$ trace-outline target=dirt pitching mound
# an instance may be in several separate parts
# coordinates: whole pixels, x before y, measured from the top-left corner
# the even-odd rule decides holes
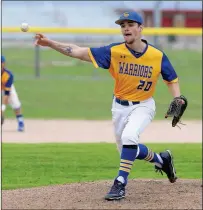
[[[109,189],[112,183],[111,181],[90,182],[86,183],[69,184],[53,186],[32,188],[30,189],[6,190],[2,191],[2,204],[3,209],[202,209],[202,193],[201,180],[179,180],[173,184],[169,183],[168,180],[145,180],[137,179],[135,180],[129,180],[129,182],[126,191],[126,198],[120,201],[105,201],[103,198]]]

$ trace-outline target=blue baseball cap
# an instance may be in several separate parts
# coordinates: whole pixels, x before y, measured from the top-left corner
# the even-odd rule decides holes
[[[136,12],[135,11],[132,11],[128,12],[124,12],[117,21],[114,22],[119,25],[125,20],[128,20],[136,22],[140,24],[143,24],[143,20],[141,16]]]
[[[4,56],[1,56],[1,63],[4,63],[6,60]]]

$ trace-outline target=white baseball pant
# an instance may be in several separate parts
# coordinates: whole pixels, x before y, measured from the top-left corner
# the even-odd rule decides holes
[[[21,103],[20,101],[14,85],[12,84],[9,97],[8,102],[11,107],[11,108],[15,110],[20,108],[21,107]]]
[[[153,119],[155,115],[156,105],[155,107],[155,102],[153,98],[140,102],[140,104],[125,106],[121,105],[115,101],[115,97],[113,98],[112,109],[112,117],[114,129],[114,132],[119,153],[121,154],[122,149],[122,145],[138,145],[140,135]]]

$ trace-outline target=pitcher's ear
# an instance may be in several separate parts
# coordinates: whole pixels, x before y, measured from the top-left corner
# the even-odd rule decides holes
[[[142,26],[144,25],[140,25],[139,28],[140,28],[140,32],[142,32],[144,27]]]

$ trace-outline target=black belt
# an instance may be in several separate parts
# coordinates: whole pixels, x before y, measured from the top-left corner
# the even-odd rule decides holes
[[[131,101],[131,103],[128,102],[130,101],[125,100],[121,100],[117,98],[115,98],[115,101],[120,104],[124,106],[130,106],[132,102],[133,105],[140,104],[140,101]]]

